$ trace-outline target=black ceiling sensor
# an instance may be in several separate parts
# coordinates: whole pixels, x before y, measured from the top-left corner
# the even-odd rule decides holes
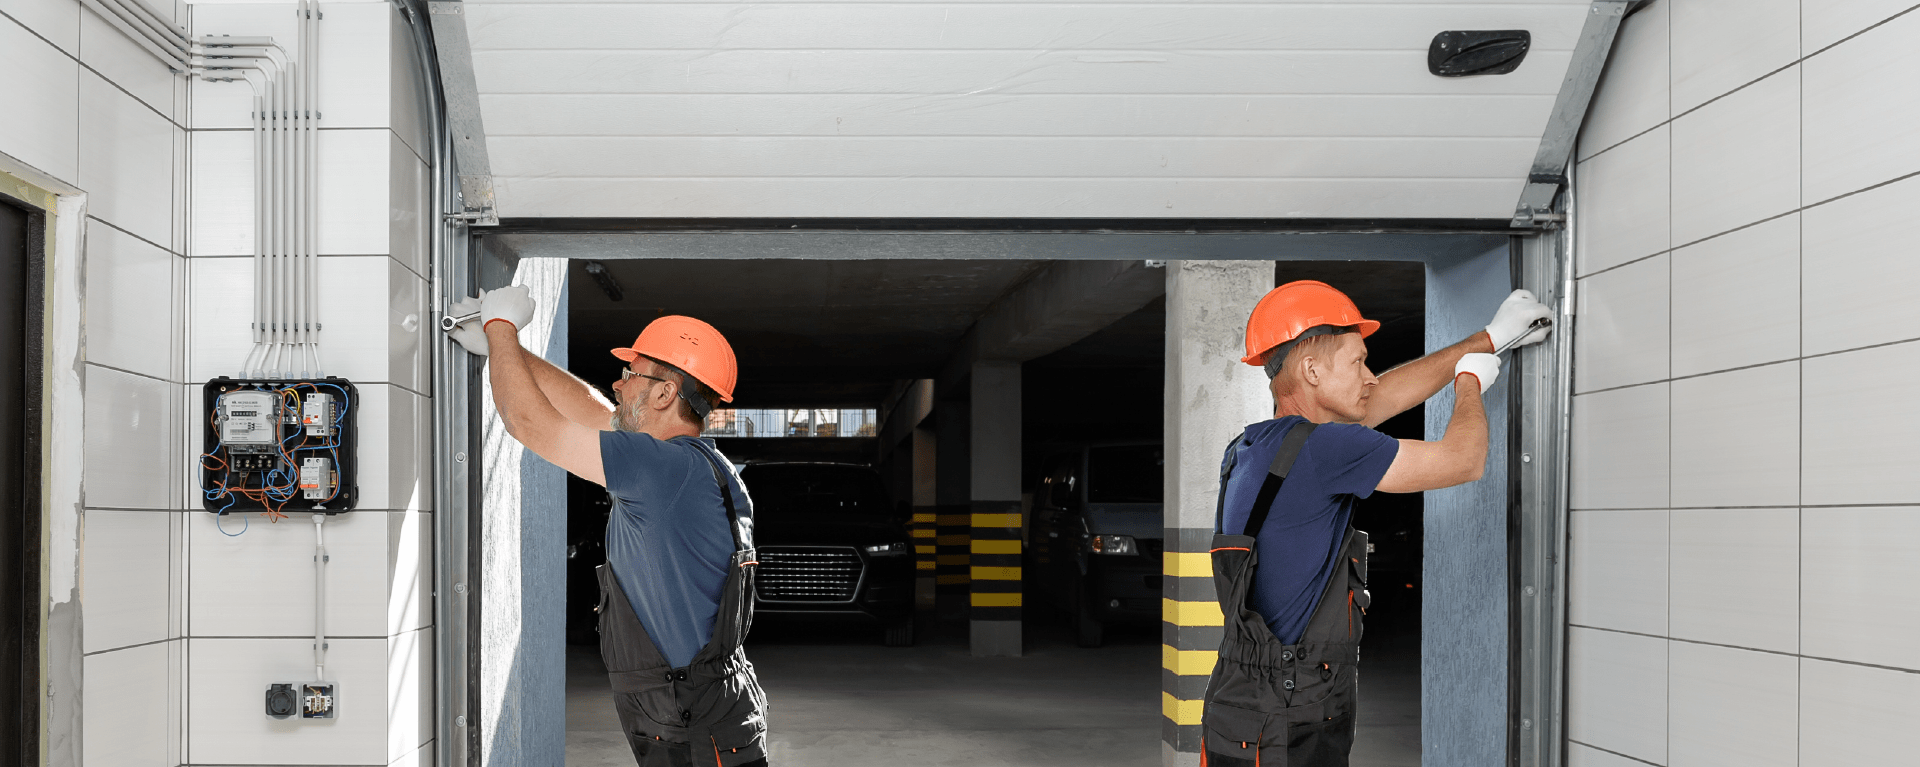
[[[1530,48],[1531,36],[1527,30],[1498,30],[1494,31],[1447,31],[1437,34],[1431,43],[1428,54],[1428,64],[1431,74],[1443,77],[1507,74],[1518,68]]]
[[[611,301],[618,302],[623,299],[623,291],[610,272],[603,263],[596,261],[585,261],[584,268],[598,285],[606,294]]]

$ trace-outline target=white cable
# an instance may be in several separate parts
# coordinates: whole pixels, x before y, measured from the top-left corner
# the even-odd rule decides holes
[[[314,557],[315,569],[315,632],[314,645],[316,670],[314,681],[318,682],[326,680],[324,671],[326,646],[325,633],[325,568],[328,557],[324,542],[323,527],[327,514],[316,512],[313,517],[316,540],[316,548]]]
[[[319,44],[318,37],[321,14],[317,0],[307,0],[305,36],[302,42],[302,55],[306,65],[304,71],[307,81],[309,127],[306,138],[308,145],[308,170],[303,179],[308,189],[308,198],[314,207],[314,216],[306,244],[308,279],[308,303],[313,308],[309,350],[312,357],[315,378],[324,377],[320,351],[320,328],[318,324],[319,290],[319,272],[317,200],[318,196],[318,122],[320,118],[318,99]]]

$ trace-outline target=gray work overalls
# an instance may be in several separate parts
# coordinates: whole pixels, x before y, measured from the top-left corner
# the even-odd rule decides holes
[[[694,764],[733,767],[765,758],[765,696],[741,647],[752,621],[752,566],[756,564],[750,529],[736,512],[730,487],[711,457],[706,456],[721,489],[735,548],[723,587],[711,639],[684,668],[670,668],[634,612],[609,563],[598,567],[601,596],[599,611],[601,650],[611,681],[620,722],[640,767],[681,767]]]
[[[1254,543],[1281,485],[1315,424],[1304,422],[1293,426],[1283,439],[1258,496],[1243,535],[1215,534],[1211,555],[1217,594],[1225,618],[1222,645],[1204,697],[1202,766],[1209,767],[1345,767],[1353,741],[1357,699],[1357,678],[1362,619],[1370,597],[1365,589],[1367,534],[1347,526],[1341,550],[1345,565],[1335,567],[1299,643],[1283,645],[1261,616],[1246,605],[1258,562]],[[1234,451],[1230,446],[1222,480],[1220,517],[1224,515],[1225,481],[1231,470]]]

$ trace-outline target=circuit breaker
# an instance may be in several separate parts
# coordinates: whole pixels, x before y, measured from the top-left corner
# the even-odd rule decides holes
[[[208,417],[203,432],[204,451],[198,458],[204,508],[218,514],[245,511],[341,513],[353,509],[357,500],[357,390],[348,380],[335,377],[305,380],[250,380],[221,377],[208,382],[202,391]]]

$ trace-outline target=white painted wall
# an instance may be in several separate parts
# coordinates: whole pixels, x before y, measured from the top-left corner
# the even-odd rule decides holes
[[[430,510],[425,474],[428,414],[425,350],[400,323],[410,314],[425,322],[426,231],[421,225],[427,187],[421,119],[412,105],[418,77],[403,23],[386,2],[325,3],[322,28],[320,268],[326,372],[351,378],[361,388],[362,509],[329,523],[329,674],[341,684],[340,718],[321,724],[277,723],[261,711],[265,685],[312,675],[312,526],[303,516],[275,525],[255,517],[242,537],[223,537],[201,507],[191,466],[199,449],[200,385],[211,376],[234,374],[246,355],[251,295],[251,146],[243,130],[250,104],[245,85],[187,84],[74,0],[0,0],[0,105],[0,152],[86,193],[84,395],[86,419],[80,579],[82,665],[80,758],[86,765],[281,764],[415,764],[431,757]],[[292,4],[168,5],[162,9],[200,34],[292,34]]]
[[[973,2],[546,2],[542,0],[475,0],[466,15],[502,216],[683,217],[1510,217],[1589,6],[1587,0],[1159,3]],[[1437,78],[1425,69],[1428,43],[1442,29],[1531,29],[1534,49],[1517,73],[1497,77]]]
[[[1920,740],[1920,602],[1905,592],[1920,573],[1920,403],[1913,396],[1920,366],[1919,282],[1920,145],[1911,129],[1920,111],[1920,14],[1905,0],[1659,0],[1625,22],[1579,147],[1579,285],[1572,460],[1569,734],[1573,767],[1910,763]]]

